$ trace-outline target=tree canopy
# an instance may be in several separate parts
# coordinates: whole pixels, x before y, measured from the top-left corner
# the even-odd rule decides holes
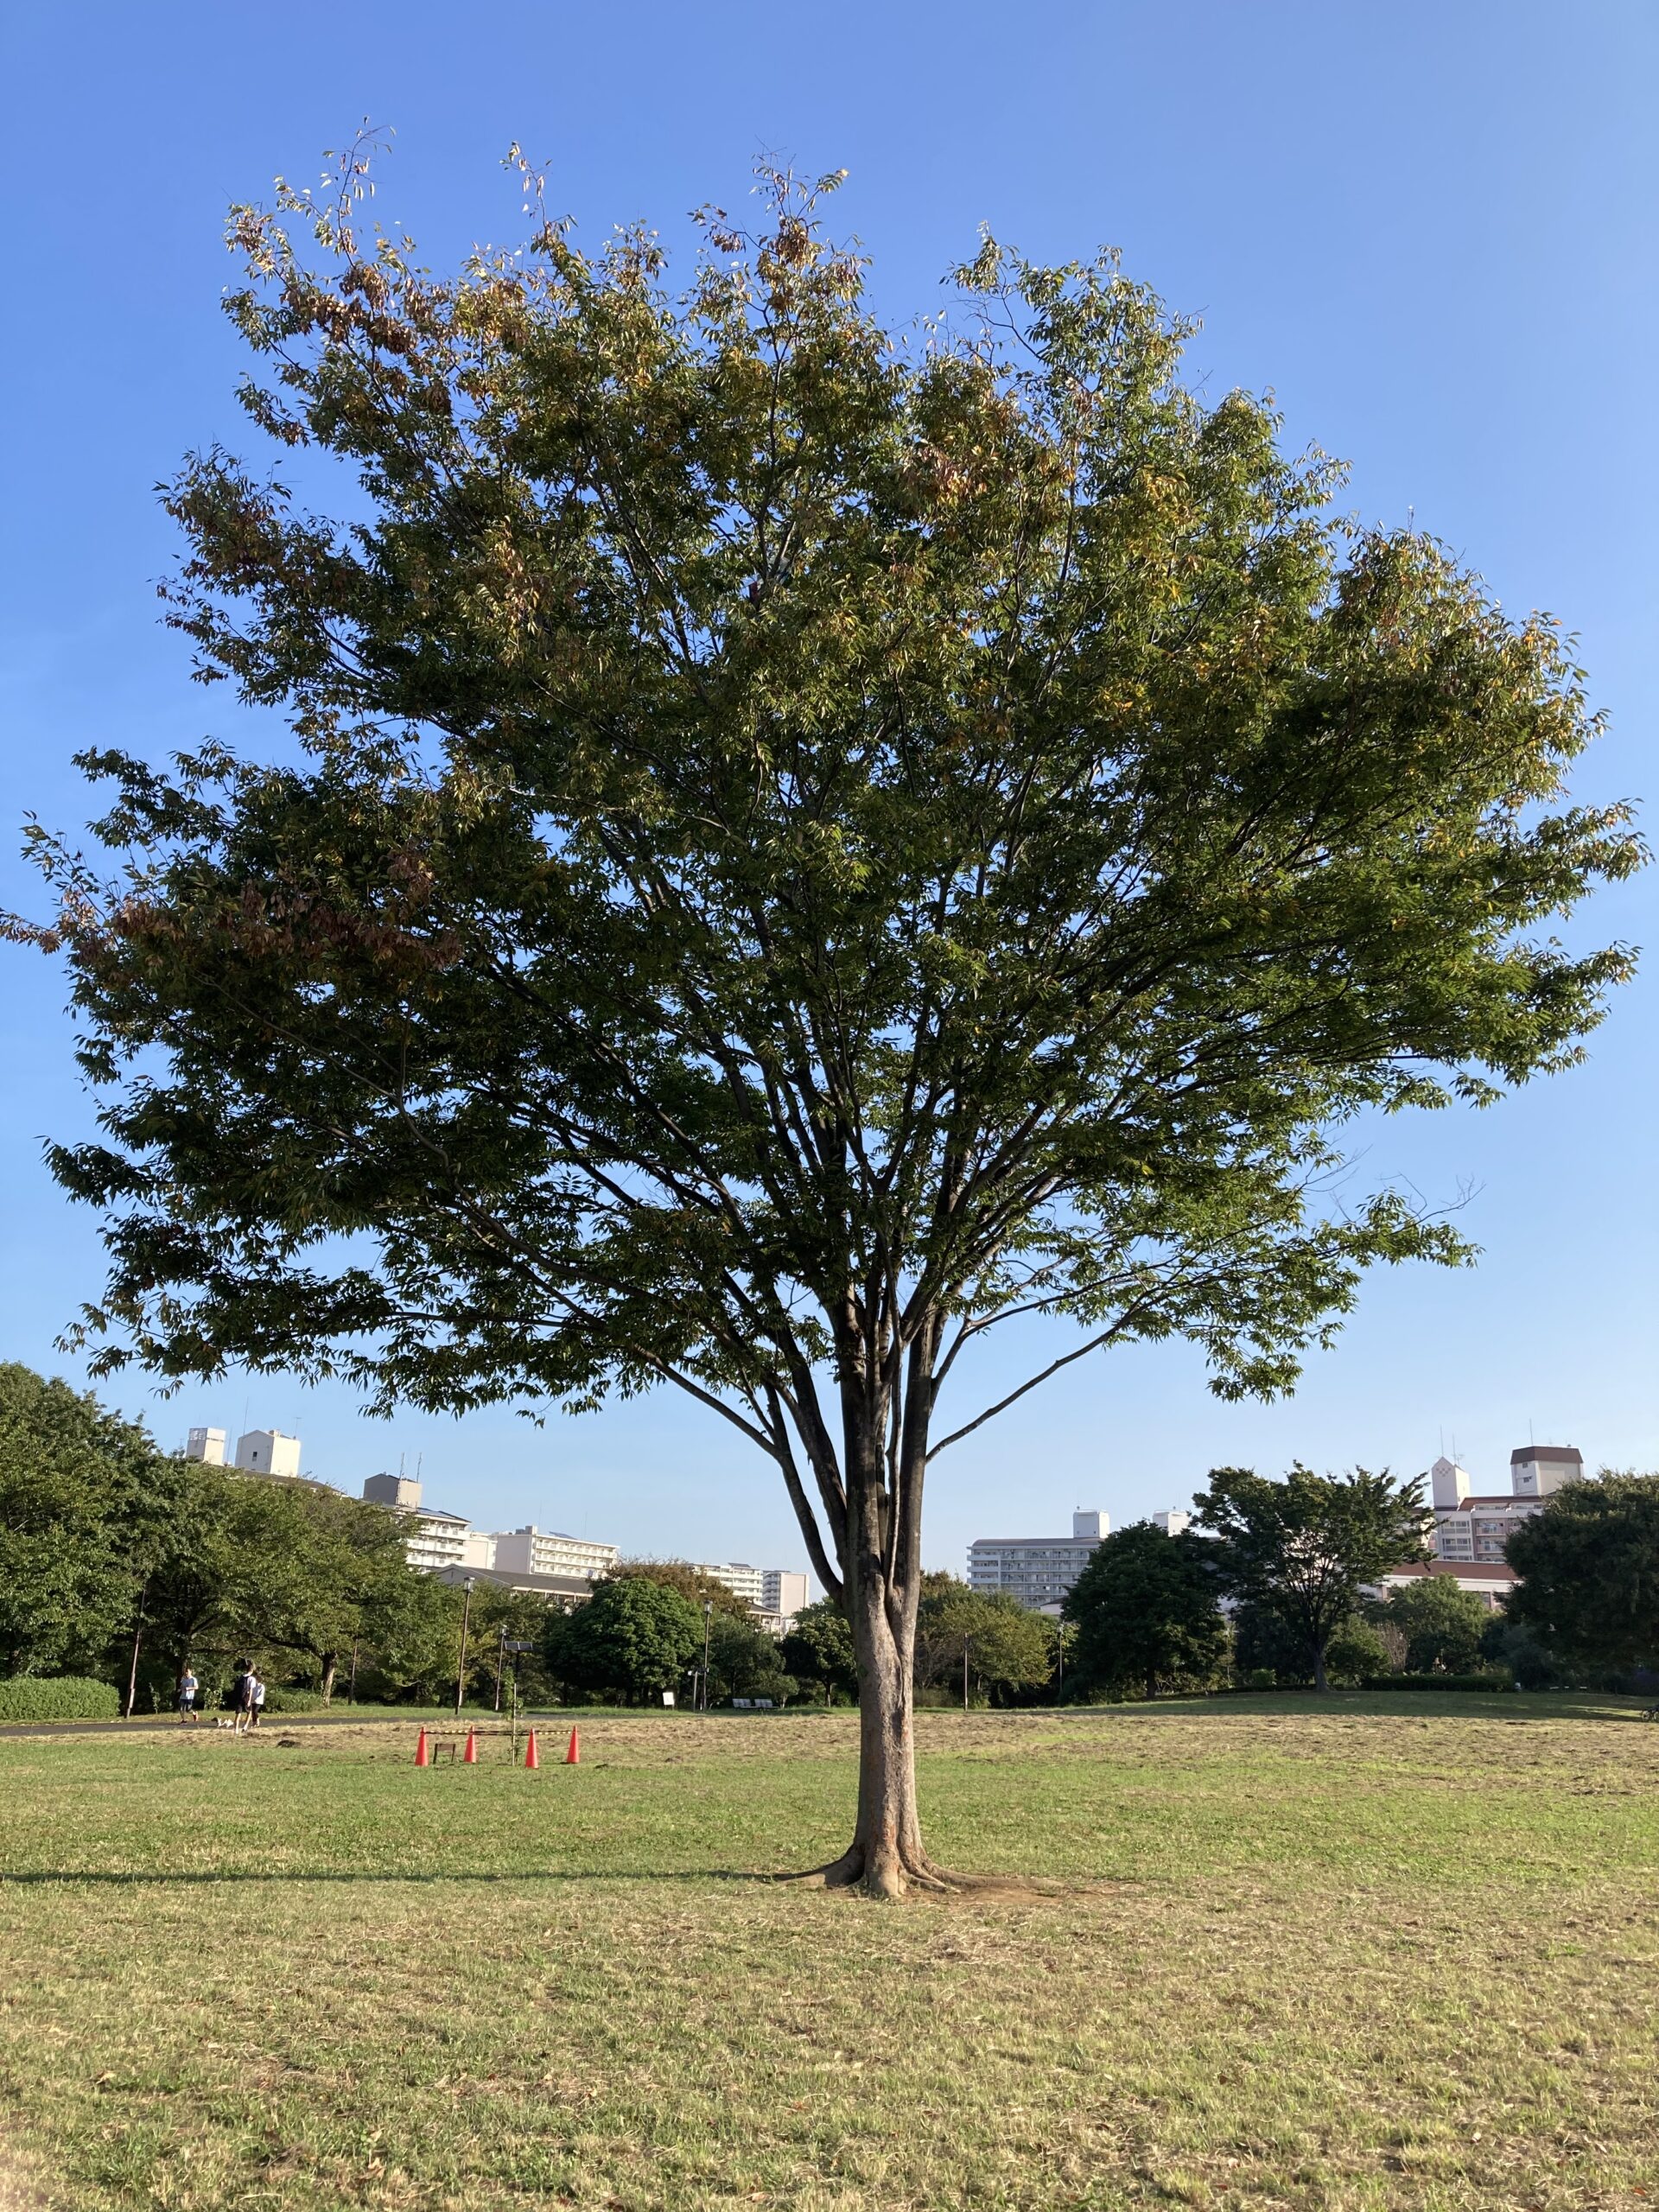
[[[174,1377],[247,1367],[353,1377],[379,1406],[553,1400],[575,1408],[665,1382],[726,1418],[780,1469],[819,1578],[852,1623],[866,1732],[857,1834],[836,1874],[888,1892],[925,1879],[907,1719],[927,1462],[1070,1361],[1138,1338],[1192,1338],[1224,1394],[1280,1389],[1337,1325],[1370,1262],[1467,1257],[1454,1230],[1396,1190],[1338,1196],[1338,1133],[1361,1111],[1475,1098],[1572,1059],[1625,954],[1563,950],[1549,923],[1638,856],[1621,810],[1569,804],[1564,777],[1594,728],[1571,656],[1547,618],[1511,620],[1439,544],[1413,530],[1357,531],[1332,512],[1333,465],[1285,453],[1270,406],[1182,383],[1185,324],[1110,256],[1051,270],[987,242],[957,276],[959,306],[910,340],[871,314],[861,257],[824,232],[817,196],[778,176],[757,236],[712,210],[689,290],[674,293],[654,233],[625,230],[595,254],[537,213],[523,245],[431,276],[406,241],[360,227],[353,156],[337,205],[290,193],[231,222],[247,273],[226,304],[261,372],[244,389],[251,421],[321,488],[330,458],[346,472],[333,517],[223,451],[192,457],[165,495],[188,546],[168,603],[202,677],[287,718],[298,750],[255,761],[208,741],[162,770],[118,752],[86,758],[115,794],[98,835],[125,857],[113,877],[42,838],[60,909],[41,941],[66,948],[103,1133],[53,1154],[64,1185],[105,1211],[111,1278],[86,1325],[105,1370],[136,1357]],[[1066,1328],[1034,1373],[942,1412],[988,1329],[1038,1313]]]
[[[1211,1545],[1186,1532],[1168,1536],[1154,1523],[1143,1521],[1111,1532],[1096,1546],[1065,1602],[1065,1617],[1078,1626],[1073,1660],[1078,1688],[1119,1695],[1129,1688],[1153,1697],[1161,1689],[1205,1687],[1225,1662],[1228,1643]]]
[[[18,1363],[0,1363],[0,1674],[99,1672],[106,1646],[119,1630],[127,1629],[166,1522],[173,1485],[168,1465],[146,1433],[58,1380],[48,1380]]]
[[[1244,1468],[1212,1469],[1207,1491],[1194,1498],[1194,1525],[1216,1540],[1211,1553],[1221,1585],[1243,1601],[1264,1608],[1278,1618],[1306,1656],[1317,1688],[1327,1688],[1326,1655],[1332,1639],[1356,1613],[1362,1590],[1393,1568],[1421,1556],[1432,1516],[1423,1504],[1421,1478],[1397,1483],[1386,1472],[1357,1468],[1345,1478],[1320,1477],[1298,1463],[1282,1482],[1270,1481]]]
[[[1505,1556],[1522,1579],[1506,1605],[1509,1621],[1536,1630],[1549,1650],[1574,1665],[1611,1672],[1659,1666],[1659,1475],[1607,1472],[1566,1485],[1510,1535]]]
[[[1480,1600],[1451,1577],[1430,1575],[1391,1590],[1379,1613],[1382,1624],[1397,1629],[1403,1639],[1404,1666],[1411,1672],[1468,1673],[1478,1665],[1492,1616]]]
[[[833,1600],[823,1599],[804,1607],[795,1617],[781,1643],[780,1657],[785,1667],[799,1683],[816,1687],[827,1704],[832,1696],[856,1697],[857,1664],[851,1631],[843,1611]]]
[[[976,1591],[957,1578],[940,1572],[923,1577],[915,1641],[914,1676],[918,1686],[961,1688],[965,1681],[976,1689],[998,1694],[1035,1687],[1049,1681],[1055,1669],[1057,1624],[1027,1609],[1004,1592]]]
[[[704,1620],[701,1612],[677,1591],[647,1576],[635,1574],[601,1581],[591,1598],[569,1616],[550,1616],[545,1632],[546,1662],[550,1674],[582,1689],[618,1693],[632,1700],[659,1697],[664,1691],[683,1692],[685,1675],[703,1650]]]

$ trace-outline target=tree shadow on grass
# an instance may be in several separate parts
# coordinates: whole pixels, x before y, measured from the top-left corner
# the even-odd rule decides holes
[[[302,1870],[141,1871],[97,1869],[0,1870],[0,1891],[24,1887],[218,1888],[238,1885],[316,1884],[387,1885],[474,1885],[510,1886],[529,1884],[679,1884],[722,1883],[777,1889],[807,1886],[811,1877],[778,1872],[712,1866],[709,1867],[624,1871],[595,1869],[455,1870],[406,1872],[339,1869]],[[1137,1886],[1120,1879],[1001,1877],[958,1876],[963,1895],[1008,1892],[1035,1896],[1077,1895]]]

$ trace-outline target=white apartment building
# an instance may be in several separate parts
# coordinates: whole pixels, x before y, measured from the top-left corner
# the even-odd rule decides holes
[[[1154,1513],[1147,1518],[1165,1535],[1172,1537],[1185,1531],[1191,1524],[1192,1515],[1185,1511],[1175,1510],[1170,1511]]]
[[[1582,1474],[1582,1456],[1575,1447],[1531,1445],[1510,1454],[1511,1491],[1506,1494],[1472,1494],[1471,1478],[1465,1470],[1443,1456],[1428,1471],[1434,1516],[1433,1547],[1437,1559],[1455,1565],[1502,1565],[1508,1539],[1516,1527],[1542,1510],[1549,1496]]]
[[[766,1571],[743,1562],[695,1563],[693,1571],[720,1582],[758,1611],[763,1611]]]
[[[493,1557],[486,1563],[498,1570],[558,1576],[580,1576],[594,1581],[613,1572],[620,1556],[618,1547],[542,1529],[531,1523],[516,1530],[493,1535]]]
[[[235,1466],[240,1471],[281,1478],[291,1478],[300,1477],[301,1440],[276,1430],[248,1432],[239,1438],[236,1449]]]
[[[238,1439],[232,1465],[237,1471],[283,1479],[300,1478],[301,1439],[273,1429],[247,1432]],[[225,1467],[227,1433],[223,1427],[197,1427],[189,1429],[184,1457],[207,1465]]]
[[[693,1571],[724,1585],[756,1612],[757,1624],[778,1639],[787,1634],[799,1611],[810,1602],[810,1583],[806,1573],[791,1570],[760,1568],[741,1561],[720,1563],[693,1563]]]
[[[1080,1576],[1094,1548],[1109,1532],[1109,1518],[1104,1512],[1079,1510],[1073,1513],[1071,1537],[1034,1537],[976,1540],[969,1548],[969,1583],[976,1592],[1004,1592],[1031,1609],[1056,1611]]]
[[[783,1569],[762,1569],[760,1610],[769,1625],[775,1621],[778,1624],[773,1632],[781,1636],[786,1632],[797,1616],[810,1602],[810,1583],[806,1573]]]
[[[423,1486],[418,1480],[384,1471],[365,1480],[362,1495],[365,1500],[383,1505],[404,1518],[407,1526],[404,1539],[405,1555],[410,1567],[427,1572],[471,1564],[467,1555],[474,1533],[467,1518],[423,1505]]]
[[[1520,1580],[1514,1570],[1501,1561],[1471,1562],[1440,1558],[1404,1565],[1382,1576],[1377,1583],[1365,1586],[1363,1595],[1385,1598],[1390,1591],[1430,1578],[1452,1579],[1457,1586],[1478,1598],[1489,1611],[1498,1611]]]

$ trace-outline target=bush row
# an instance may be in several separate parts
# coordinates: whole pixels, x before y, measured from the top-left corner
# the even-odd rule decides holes
[[[1515,1687],[1513,1675],[1506,1669],[1465,1674],[1401,1673],[1364,1677],[1362,1686],[1366,1691],[1484,1692],[1509,1691]]]
[[[0,1722],[78,1719],[112,1719],[119,1717],[120,1698],[115,1686],[95,1679],[74,1676],[46,1677],[21,1676],[0,1680]]]

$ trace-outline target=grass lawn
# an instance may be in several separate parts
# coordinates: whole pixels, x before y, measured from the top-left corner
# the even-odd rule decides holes
[[[584,1764],[524,1776],[493,1739],[478,1769],[414,1770],[412,1730],[348,1727],[237,1741],[218,1731],[0,1741],[0,2202],[68,2208],[1109,2208],[1123,2205],[1643,2208],[1659,2202],[1659,1730],[1612,1700],[1335,1696],[1083,1713],[918,1717],[929,1845],[945,1864],[1052,1877],[1054,1894],[982,1894],[890,1907],[741,1878],[826,1857],[846,1839],[853,1786],[851,1716],[584,1716]]]

